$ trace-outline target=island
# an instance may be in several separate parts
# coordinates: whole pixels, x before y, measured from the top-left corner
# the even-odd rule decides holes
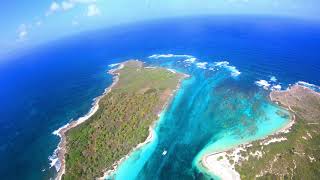
[[[278,132],[264,139],[245,144],[229,150],[204,156],[202,160],[202,165],[214,174],[219,176],[222,179],[319,179],[320,175],[320,94],[317,92],[307,87],[296,84],[284,91],[272,91],[270,94],[270,99],[289,111],[291,115],[291,121],[288,125]]]
[[[143,62],[136,60],[130,60],[120,64],[118,68],[108,72],[114,75],[114,82],[106,91],[102,96],[97,99],[96,104],[88,114],[87,116],[72,122],[59,130],[58,134],[60,135],[61,139],[58,150],[58,155],[61,166],[56,179],[93,179],[103,177],[107,171],[114,169],[122,158],[127,155],[134,149],[150,141],[152,134],[149,129],[154,126],[159,114],[170,102],[175,92],[179,87],[181,80],[187,77],[187,75],[168,69],[157,67],[145,67]]]

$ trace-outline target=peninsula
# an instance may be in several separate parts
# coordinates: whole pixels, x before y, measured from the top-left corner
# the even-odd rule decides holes
[[[221,179],[318,179],[320,175],[320,94],[309,88],[297,84],[284,91],[272,91],[270,94],[270,99],[288,110],[291,114],[291,122],[280,131],[262,140],[255,141],[248,144],[242,145],[228,151],[207,155],[203,157],[202,162],[203,166],[216,175],[220,176]]]
[[[109,71],[114,77],[114,83],[109,87],[104,95],[98,98],[96,105],[91,111],[87,118],[80,119],[60,129],[58,133],[62,139],[59,145],[58,155],[61,165],[57,179],[94,179],[103,176],[106,171],[113,169],[117,161],[129,154],[138,144],[143,142],[150,137],[149,130],[154,124],[158,117],[157,115],[162,111],[170,101],[174,93],[179,86],[182,79],[188,76],[168,69],[153,67],[144,67],[143,61],[131,60],[120,64],[118,69]]]

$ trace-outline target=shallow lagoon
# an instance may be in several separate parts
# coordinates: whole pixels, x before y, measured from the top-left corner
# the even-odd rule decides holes
[[[191,75],[191,78],[184,80],[180,89],[174,98],[171,104],[162,114],[155,129],[156,136],[153,141],[141,149],[134,152],[129,158],[121,164],[115,174],[115,179],[198,179],[208,177],[199,162],[203,154],[227,149],[243,143],[264,137],[283,127],[288,121],[290,116],[287,111],[279,107],[268,100],[268,91],[257,87],[253,82],[251,86],[246,86],[246,79],[241,78],[241,72],[234,66],[226,62],[218,62],[208,63],[204,62],[199,59],[190,61],[191,56],[171,55],[169,57],[160,55],[158,58],[150,58],[145,61],[150,64],[176,69],[181,72]]]
[[[173,123],[169,115],[164,119],[165,123],[157,128],[164,134],[169,133],[169,128],[178,135],[171,141],[180,143],[164,143],[150,153],[150,157],[164,159],[161,171],[167,168],[169,173],[173,171],[164,160],[176,159],[175,167],[183,163],[189,167],[195,166],[194,157],[189,157],[184,161],[180,159],[186,154],[191,153],[195,156],[215,146],[210,146],[227,131],[234,132],[242,138],[241,129],[233,124],[238,122],[231,119],[238,113],[221,112],[222,108],[236,108],[224,103],[218,103],[226,97],[227,102],[238,101],[261,106],[261,102],[269,103],[267,99],[268,93],[253,83],[258,80],[269,80],[272,76],[276,77],[283,88],[298,81],[305,81],[319,86],[320,60],[319,46],[320,38],[320,27],[318,23],[297,19],[261,16],[257,17],[247,16],[200,16],[158,20],[150,22],[144,22],[84,33],[76,36],[54,41],[42,46],[15,53],[10,57],[0,57],[0,108],[1,117],[0,124],[0,160],[5,163],[0,164],[0,176],[4,179],[48,179],[55,175],[55,168],[50,166],[51,161],[47,158],[52,155],[58,144],[59,138],[51,133],[65,124],[86,114],[90,109],[94,98],[102,94],[105,88],[112,83],[112,78],[106,73],[109,64],[117,63],[131,58],[144,59],[152,64],[174,68],[190,74],[199,74],[192,79],[185,81],[181,90],[182,97],[174,100],[179,108],[174,111],[169,106],[167,114],[179,114],[183,115]],[[180,64],[172,59],[166,59],[152,60],[145,57],[156,53],[191,54],[210,63],[227,60],[242,73],[236,78],[230,77],[230,71],[217,71],[220,75],[210,71],[200,73],[202,69],[189,67],[184,67],[184,63]],[[203,106],[196,107],[209,110],[201,117],[197,116],[198,109],[193,109],[193,101]],[[196,168],[187,168],[186,173],[190,177],[201,177]],[[199,136],[195,146],[188,145],[190,136],[195,133]],[[191,132],[186,132],[181,127],[184,122],[193,127]],[[209,122],[206,117],[214,117],[222,115],[229,116],[223,119],[213,118]],[[205,136],[197,131],[201,129],[212,133]],[[197,118],[198,122],[188,122],[192,115]],[[168,141],[161,138],[159,133],[157,143]],[[150,173],[155,165],[150,162],[148,168]],[[243,111],[240,103],[232,103],[238,105],[239,112]],[[189,99],[184,94],[190,94],[194,89],[194,93]],[[203,92],[212,93],[207,97],[202,96]],[[168,152],[166,156],[162,156],[165,147]],[[176,153],[168,149],[171,144]],[[212,103],[204,103],[208,98]],[[181,107],[186,107],[186,114]],[[256,94],[256,99],[251,98]]]

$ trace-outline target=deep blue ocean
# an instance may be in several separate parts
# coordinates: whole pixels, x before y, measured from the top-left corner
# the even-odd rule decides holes
[[[148,64],[169,67],[189,74],[193,77],[184,81],[172,103],[162,115],[156,129],[156,140],[134,155],[136,165],[129,160],[117,172],[119,179],[135,177],[141,179],[179,177],[185,179],[196,179],[204,176],[197,166],[198,157],[207,152],[227,148],[242,142],[262,137],[282,126],[286,122],[286,118],[276,116],[276,111],[283,110],[268,100],[268,94],[271,88],[285,88],[299,81],[320,85],[320,23],[298,19],[271,17],[233,16],[220,16],[210,17],[204,16],[157,20],[120,26],[112,28],[88,32],[58,40],[37,47],[0,58],[0,175],[1,179],[48,179],[54,176],[55,170],[50,164],[49,158],[57,147],[60,138],[51,133],[65,124],[86,114],[92,106],[93,99],[103,93],[105,88],[112,84],[112,77],[106,73],[110,69],[108,65],[130,59],[141,59]],[[169,57],[149,58],[154,54],[173,54]],[[271,85],[263,88],[261,79]],[[189,60],[195,58],[195,62]],[[164,157],[163,152],[167,152]]]

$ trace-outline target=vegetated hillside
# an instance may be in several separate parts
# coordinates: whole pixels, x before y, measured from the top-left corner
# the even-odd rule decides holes
[[[126,61],[122,69],[118,70],[113,73],[119,73],[119,80],[112,90],[101,99],[99,103],[100,108],[90,119],[67,132],[67,153],[65,158],[66,162],[66,170],[63,179],[93,179],[97,177],[101,177],[106,169],[110,169],[114,163],[129,153],[135,147],[140,143],[145,141],[149,133],[148,128],[158,119],[157,115],[169,100],[173,92],[177,87],[183,75],[178,73],[174,73],[168,70],[161,68],[147,68],[143,67],[143,63],[139,61]]]
[[[236,169],[240,174],[242,179],[319,179],[320,175],[320,94],[302,86],[295,85],[286,91],[275,91],[271,93],[271,100],[278,102],[283,106],[289,109],[295,118],[295,123],[289,133],[275,135],[270,137],[266,140],[253,142],[251,147],[247,147],[246,151],[242,151],[241,155],[248,158],[248,160],[242,160],[237,164]],[[274,142],[267,145],[264,142],[275,138],[277,139],[281,138],[286,140],[279,142]]]

